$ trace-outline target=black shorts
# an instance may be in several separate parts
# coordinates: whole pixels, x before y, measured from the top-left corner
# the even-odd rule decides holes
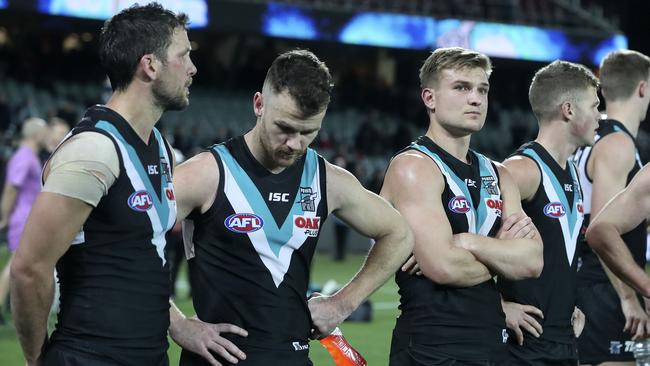
[[[500,360],[501,361],[483,360],[472,361],[455,359],[446,356],[442,353],[432,352],[425,347],[419,347],[411,344],[409,335],[400,334],[397,330],[393,330],[389,362],[389,366],[499,366],[503,365],[503,353]]]
[[[308,351],[294,351],[256,350],[252,350],[248,348],[241,347],[242,351],[246,353],[246,359],[238,361],[237,366],[267,366],[271,365],[294,366],[314,366],[308,357]],[[179,366],[209,366],[210,364],[201,356],[190,351],[182,350]],[[218,362],[225,366],[228,365],[235,365],[214,354],[213,354]]]
[[[418,350],[406,348],[394,352],[391,348],[389,365],[392,366],[500,366],[503,364],[490,361],[465,361],[439,357],[429,355],[419,354]]]
[[[130,365],[153,366],[169,366],[169,363],[166,352],[162,357],[156,357],[150,358],[146,357],[142,358],[135,356],[131,357],[121,354],[124,358],[123,362],[111,356],[110,352],[105,355],[98,353],[93,353],[71,348],[59,343],[53,343],[47,346],[40,360],[42,366],[117,366]]]
[[[574,366],[578,365],[578,357],[576,344],[567,344],[527,337],[524,341],[524,345],[520,346],[514,342],[508,342],[509,357],[508,362],[503,366]]]
[[[417,350],[412,350],[407,348],[394,352],[391,350],[389,366],[496,366],[500,366],[503,364],[489,361],[464,361],[419,354]]]
[[[620,304],[619,298],[610,282],[605,282],[577,288],[577,305],[583,312],[586,318],[584,330],[578,340],[578,351],[580,364],[596,364],[609,361],[635,361],[632,351],[634,343],[631,339],[631,335],[623,331],[625,320]]]

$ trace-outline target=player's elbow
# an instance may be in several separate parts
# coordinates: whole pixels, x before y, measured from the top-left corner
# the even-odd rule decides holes
[[[602,239],[607,231],[607,225],[604,223],[598,222],[590,224],[585,234],[585,238],[589,245],[593,250],[597,252],[605,247],[607,243],[606,241]]]
[[[543,270],[544,265],[543,252],[543,247],[541,243],[537,242],[535,244],[522,260],[518,260],[513,269],[512,267],[510,273],[503,276],[511,280],[520,280],[534,278],[539,278]]]
[[[543,251],[540,251],[539,255],[537,255],[532,258],[528,269],[527,278],[539,278],[543,270],[544,264],[543,255]]]
[[[539,278],[542,272],[544,267],[543,244],[540,238],[536,242],[534,246],[533,255],[531,255],[531,258],[528,270],[529,270],[529,278]]]
[[[455,285],[459,283],[462,277],[461,269],[452,265],[444,263],[433,263],[427,266],[421,266],[422,271],[425,276],[434,282],[441,285]]]
[[[19,286],[23,287],[32,285],[38,283],[39,275],[40,274],[35,265],[24,260],[19,256],[14,256],[11,262],[10,269],[10,278],[13,283]]]
[[[399,263],[403,263],[414,251],[414,237],[412,232],[406,221],[399,216],[396,220],[393,221],[391,226],[386,228],[386,231],[381,235],[373,238],[377,242],[375,243],[385,242],[390,249],[392,255],[395,259],[399,259]]]
[[[413,252],[414,248],[414,236],[411,230],[406,221],[403,221],[403,225],[399,225],[399,227],[397,231],[398,241],[401,245],[402,250],[407,253],[406,254],[405,258]]]
[[[443,285],[449,285],[453,283],[455,278],[450,270],[441,266],[434,266],[431,268],[421,267],[424,276],[428,278],[435,283]]]
[[[12,281],[17,281],[26,278],[30,277],[30,266],[19,258],[15,258],[11,261],[10,270],[10,277]]]

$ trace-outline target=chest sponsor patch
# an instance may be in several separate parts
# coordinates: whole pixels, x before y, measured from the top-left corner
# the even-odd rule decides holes
[[[566,209],[562,203],[558,202],[550,202],[545,206],[543,210],[545,215],[548,217],[554,218],[558,218],[563,217],[566,213]]]
[[[453,212],[461,214],[467,213],[470,209],[470,202],[463,196],[456,196],[452,198],[451,198],[448,204],[448,208]]]
[[[499,199],[487,198],[486,197],[485,202],[486,206],[490,209],[494,210],[497,216],[501,216],[503,203],[502,205],[502,200]]]
[[[321,223],[320,217],[309,217],[297,215],[294,215],[294,231],[301,231],[309,237],[317,237],[319,232],[320,226],[320,221]]]
[[[237,213],[229,216],[225,219],[224,224],[227,229],[234,232],[239,233],[247,233],[254,232],[261,229],[263,227],[264,223],[263,219],[257,215],[250,213]]]
[[[137,191],[131,194],[128,199],[127,202],[128,205],[132,210],[140,212],[144,212],[150,209],[153,205],[153,201],[151,195],[145,190],[140,190],[142,191]]]
[[[175,199],[175,197],[174,190],[170,188],[166,188],[165,191],[166,196],[170,201],[174,201]]]

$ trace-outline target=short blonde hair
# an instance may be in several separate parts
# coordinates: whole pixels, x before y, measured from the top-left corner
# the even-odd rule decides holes
[[[538,70],[532,80],[529,90],[529,101],[533,112],[539,121],[544,121],[553,119],[560,110],[559,107],[563,102],[569,100],[573,102],[577,101],[579,93],[586,91],[591,87],[598,89],[599,84],[598,80],[591,71],[582,65],[569,62],[556,60],[550,64]]]
[[[638,83],[641,81],[647,80],[650,72],[650,57],[636,51],[628,50],[619,50],[609,53],[603,60],[600,67],[600,77],[602,88],[602,94],[607,100],[612,101],[629,98],[633,93]]]
[[[488,76],[491,74],[492,66],[490,59],[484,54],[471,50],[459,47],[437,48],[425,61],[419,71],[420,83],[421,88],[435,86],[439,79],[441,71],[447,69],[453,69],[480,68],[484,70]]]

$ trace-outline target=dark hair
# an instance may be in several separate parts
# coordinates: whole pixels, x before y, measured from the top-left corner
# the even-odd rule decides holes
[[[647,80],[650,70],[650,58],[640,52],[629,50],[619,50],[609,53],[603,60],[600,67],[600,77],[603,95],[607,101],[613,101],[626,99],[632,96],[639,82]]]
[[[99,39],[99,54],[100,60],[108,75],[113,91],[118,91],[126,89],[132,80],[139,61],[145,54],[154,54],[164,62],[166,62],[166,51],[171,42],[174,31],[179,27],[186,29],[188,22],[188,16],[182,13],[176,14],[164,8],[159,4],[154,2],[144,6],[134,5],[113,16],[104,23]]]
[[[529,90],[529,101],[532,109],[535,115],[540,122],[550,120],[556,117],[560,110],[560,105],[566,101],[576,102],[580,96],[580,93],[592,88],[598,89],[599,85],[599,81],[590,70],[582,65],[565,61],[556,60],[550,64],[538,70],[532,80]]]
[[[302,113],[303,117],[310,117],[324,110],[330,102],[330,94],[332,87],[332,77],[325,63],[319,60],[318,57],[311,52],[306,50],[292,50],[282,54],[275,59],[268,71],[264,83],[269,85],[274,93],[280,93],[286,90],[294,99],[299,109]]]

